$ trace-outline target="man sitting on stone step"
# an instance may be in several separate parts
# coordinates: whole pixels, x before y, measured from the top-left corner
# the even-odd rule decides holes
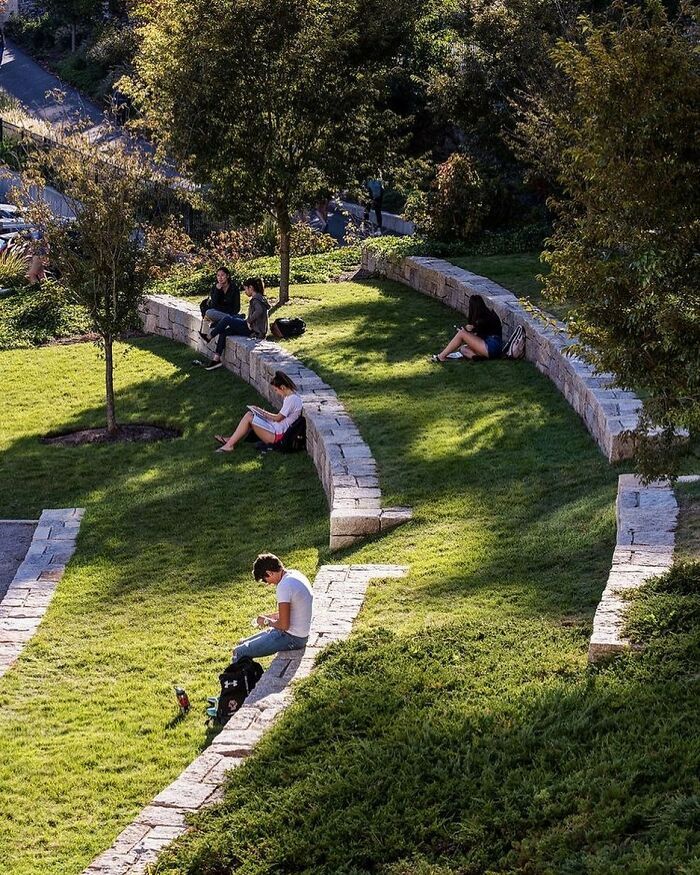
[[[256,558],[252,572],[254,580],[276,586],[277,606],[277,613],[259,615],[256,620],[257,626],[264,630],[238,643],[233,652],[233,662],[246,656],[254,659],[283,651],[302,649],[306,646],[309,634],[313,607],[313,592],[307,577],[298,570],[285,568],[279,558],[271,553],[263,553]]]

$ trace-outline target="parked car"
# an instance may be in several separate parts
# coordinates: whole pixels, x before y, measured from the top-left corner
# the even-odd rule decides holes
[[[17,207],[11,204],[0,203],[0,234],[30,230],[32,227],[31,223],[27,222]]]

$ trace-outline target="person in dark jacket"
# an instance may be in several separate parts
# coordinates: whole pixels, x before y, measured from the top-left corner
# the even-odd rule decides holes
[[[215,323],[209,335],[202,333],[202,337],[209,342],[217,337],[216,352],[211,363],[205,370],[215,370],[223,366],[221,358],[224,352],[227,336],[240,336],[264,339],[268,332],[268,313],[270,309],[270,305],[264,294],[264,285],[262,279],[258,277],[250,277],[244,281],[244,292],[249,301],[247,318],[239,316],[227,316]]]
[[[222,265],[216,272],[216,281],[211,290],[209,297],[201,306],[203,319],[199,334],[203,337],[207,337],[203,331],[204,318],[214,324],[228,316],[239,315],[241,301],[239,288],[231,279],[230,271]]]
[[[467,324],[458,330],[455,336],[439,354],[431,356],[432,361],[442,363],[451,355],[459,351],[462,357],[467,359],[482,358],[498,358],[501,354],[503,346],[501,321],[496,313],[488,308],[480,295],[471,295],[469,302]]]

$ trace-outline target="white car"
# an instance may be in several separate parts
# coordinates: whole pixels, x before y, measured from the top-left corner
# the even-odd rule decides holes
[[[6,233],[14,231],[20,231],[32,229],[32,225],[25,220],[16,206],[10,204],[0,203],[0,233]]]

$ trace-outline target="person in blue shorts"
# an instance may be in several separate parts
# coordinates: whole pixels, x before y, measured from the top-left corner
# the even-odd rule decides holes
[[[480,295],[476,294],[470,297],[467,324],[460,328],[452,339],[441,352],[430,357],[432,361],[438,363],[444,363],[449,356],[454,357],[458,350],[463,358],[469,359],[482,358],[491,359],[500,357],[503,347],[501,322],[497,314],[488,308]]]

